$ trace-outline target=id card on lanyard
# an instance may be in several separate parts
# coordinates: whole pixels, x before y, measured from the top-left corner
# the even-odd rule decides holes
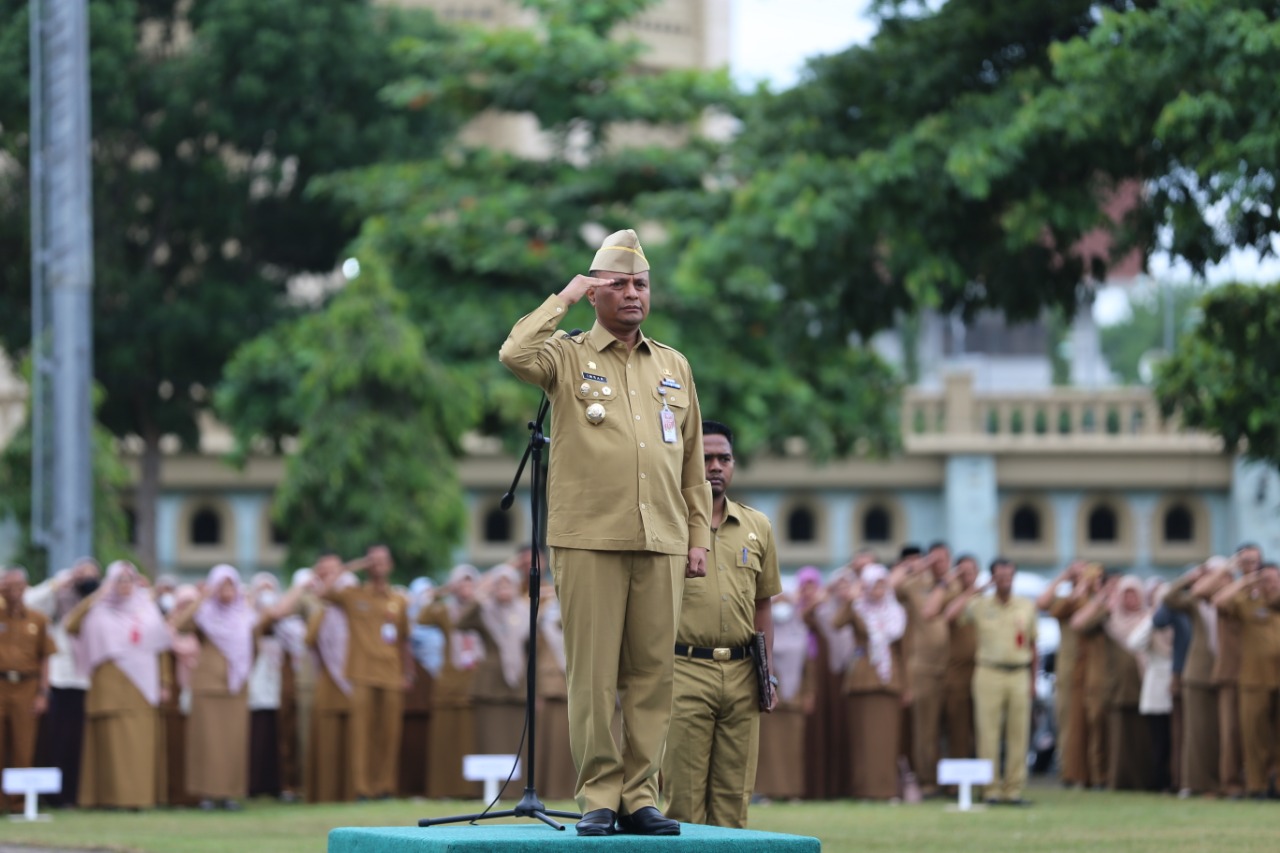
[[[664,442],[670,444],[677,443],[679,436],[675,416],[668,406],[666,398],[666,389],[660,386],[659,391],[662,397],[663,405],[660,415],[660,420]]]

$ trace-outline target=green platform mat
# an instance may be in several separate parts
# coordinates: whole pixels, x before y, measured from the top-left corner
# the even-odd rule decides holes
[[[332,829],[328,838],[328,853],[491,853],[547,853],[571,848],[579,853],[595,848],[632,853],[820,853],[821,846],[818,838],[686,824],[681,824],[681,836],[653,837],[618,835],[603,837],[578,837],[571,822],[563,832],[539,823],[531,822],[527,824],[506,824],[418,827],[353,827]]]

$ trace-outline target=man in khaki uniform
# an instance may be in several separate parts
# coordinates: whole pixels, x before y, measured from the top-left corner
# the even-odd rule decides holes
[[[703,421],[703,441],[706,476],[712,491],[712,540],[707,578],[685,585],[675,647],[675,695],[671,726],[661,772],[669,817],[685,822],[744,828],[757,771],[760,723],[759,688],[750,646],[757,631],[765,632],[768,655],[772,659],[772,598],[782,590],[772,528],[764,513],[726,498],[734,470],[732,432],[723,423]]]
[[[1036,665],[1037,613],[1033,601],[1011,595],[1016,566],[1009,559],[997,558],[991,565],[992,580],[985,587],[961,595],[948,607],[948,616],[959,614],[962,621],[974,623],[977,631],[977,663],[973,683],[978,758],[992,761],[993,782],[986,793],[986,802],[1025,805],[1022,793],[1026,780],[1026,757]],[[995,587],[995,596],[978,596],[989,587]],[[999,762],[1002,750],[1005,757],[1003,771]]]
[[[49,692],[48,659],[57,649],[49,634],[48,617],[24,606],[23,597],[27,584],[26,572],[20,568],[0,572],[0,672],[0,769],[30,767],[35,753],[38,717],[46,711]],[[6,729],[11,737],[9,745],[5,743]]]
[[[930,594],[936,587],[945,589],[951,554],[945,543],[936,542],[920,560],[902,562],[892,573],[890,582],[908,614],[907,639],[903,642],[908,654],[906,666],[910,697],[911,762],[924,796],[937,796],[936,770],[939,758],[944,704],[944,687],[950,652],[950,630],[947,622],[936,614],[926,615],[925,608]]]
[[[1265,799],[1271,786],[1270,774],[1276,761],[1280,761],[1280,612],[1280,573],[1273,564],[1241,577],[1218,592],[1212,599],[1220,614],[1239,623],[1241,631],[1240,660],[1238,675],[1240,726],[1246,796],[1257,799]]]
[[[657,811],[657,775],[670,719],[676,618],[686,577],[702,578],[710,539],[710,489],[704,477],[701,416],[689,364],[680,353],[643,335],[640,328],[649,311],[649,265],[634,231],[610,234],[594,257],[590,276],[580,275],[514,326],[498,357],[518,378],[544,389],[551,403],[548,533],[553,577],[563,613],[572,751],[578,773],[576,799],[585,816],[576,829],[580,835],[608,835],[618,829],[639,834],[678,834],[680,826]],[[588,332],[556,334],[556,328],[571,306],[585,296],[595,309],[597,321]],[[620,698],[623,721],[621,750],[610,732],[616,697]]]
[[[943,685],[943,700],[947,746],[946,758],[973,758],[975,753],[972,686],[977,645],[976,627],[971,623],[956,619],[949,623],[949,649]],[[977,562],[971,555],[963,554],[956,558],[954,565],[942,582],[934,587],[920,611],[925,620],[939,619],[946,625],[948,621],[942,617],[948,605],[958,597],[973,589],[979,572]]]
[[[357,799],[388,798],[397,790],[404,695],[413,679],[412,660],[408,644],[407,602],[391,588],[389,581],[394,566],[386,546],[369,548],[366,558],[347,567],[367,570],[367,583],[344,589],[328,588],[322,596],[346,613],[349,624],[349,641],[346,675],[351,684],[349,727],[349,764]]]

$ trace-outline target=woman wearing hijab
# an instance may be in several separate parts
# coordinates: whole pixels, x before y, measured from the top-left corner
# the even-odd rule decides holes
[[[844,594],[858,576],[850,565],[833,572],[825,589],[822,585],[822,576],[815,567],[805,567],[799,574],[803,614],[813,638],[811,649],[816,649],[818,660],[815,666],[815,707],[806,731],[806,753],[808,757],[809,781],[805,784],[809,798],[839,798],[848,796],[851,790],[850,773],[854,756],[855,744],[848,729],[848,711],[844,685],[854,654],[853,632],[846,626],[836,627],[836,618],[845,606]]]
[[[83,808],[111,807],[137,809],[155,806],[165,787],[158,705],[171,688],[172,670],[162,663],[171,643],[169,630],[133,564],[119,560],[110,565],[102,587],[70,611],[65,622],[68,634],[79,637],[77,653],[91,680],[86,700],[86,723],[78,803]]]
[[[305,610],[303,600],[315,576],[311,568],[300,568],[293,573],[289,590],[273,610],[278,619],[273,627],[274,636],[278,639],[282,653],[279,720],[281,799],[286,802],[295,802],[305,789],[308,741],[316,675],[314,657],[306,644],[307,622],[302,614]],[[314,605],[317,610],[321,606],[317,600]]]
[[[1142,688],[1142,660],[1129,649],[1129,639],[1148,615],[1142,582],[1134,576],[1123,576],[1113,589],[1107,606],[1109,611],[1105,626],[1108,643],[1107,663],[1110,676],[1108,741],[1111,745],[1108,785],[1111,790],[1146,790],[1149,784],[1149,733],[1139,711]]]
[[[845,603],[835,622],[836,626],[852,625],[855,644],[853,660],[845,679],[844,689],[849,701],[849,730],[857,749],[852,769],[852,795],[858,799],[891,800],[899,796],[898,758],[900,753],[902,696],[905,684],[900,642],[906,627],[906,611],[889,590],[888,570],[879,563],[864,567],[860,580],[849,584],[843,596]]]
[[[805,731],[806,708],[812,704],[809,632],[794,602],[793,594],[785,593],[774,598],[772,606],[773,628],[772,664],[773,673],[778,679],[778,703],[771,713],[762,715],[760,720],[759,757],[755,792],[760,796],[783,800],[795,800],[804,797],[806,776]]]
[[[280,602],[279,583],[273,574],[260,572],[251,577],[249,601],[258,618],[267,622],[256,639],[256,653],[248,681],[248,702],[250,715],[249,736],[248,795],[252,797],[263,795],[277,797],[282,793],[283,744],[280,724],[285,664],[285,654],[275,619],[275,609]]]
[[[453,568],[448,583],[431,604],[420,611],[417,621],[418,625],[433,626],[443,631],[445,642],[442,666],[434,684],[431,724],[429,734],[427,786],[429,798],[469,799],[479,796],[479,784],[462,779],[462,757],[472,751],[475,730],[471,707],[471,683],[477,663],[483,657],[483,646],[475,632],[459,630],[457,626],[462,612],[473,605],[479,573],[473,566],[463,564]]]
[[[200,799],[200,808],[210,810],[219,805],[228,810],[237,810],[247,793],[249,734],[248,682],[253,663],[256,638],[270,619],[260,620],[242,590],[239,571],[224,563],[210,570],[200,600],[173,618],[179,631],[194,632],[202,648],[191,678],[191,707],[187,725],[187,751],[186,782],[188,793]]]
[[[163,726],[167,773],[167,803],[171,806],[194,806],[199,800],[189,794],[186,787],[187,725],[191,696],[191,678],[199,658],[200,648],[199,640],[193,632],[180,632],[171,619],[168,623],[172,642],[171,649],[166,654],[175,675],[176,688],[162,701],[160,709]],[[170,614],[175,616],[199,601],[200,594],[196,585],[184,584],[175,587],[172,595]]]
[[[346,676],[346,668],[350,627],[347,617],[340,607],[325,603],[314,615],[309,625],[306,640],[318,658],[306,774],[306,790],[309,803],[355,801],[354,775],[351,771],[349,722],[352,687]],[[333,589],[345,589],[359,584],[356,576],[348,572],[337,577]]]
[[[417,616],[430,601],[433,584],[428,578],[421,577],[414,580],[408,587],[408,618],[411,624],[410,649],[414,659],[414,683],[404,696],[401,742],[401,754],[407,758],[399,762],[398,792],[401,797],[425,797],[427,792],[427,764],[429,748],[428,743],[434,674],[440,670],[438,657],[444,641],[438,629],[415,624]]]
[[[1151,758],[1147,787],[1157,791],[1168,792],[1172,786],[1173,647],[1173,627],[1156,628],[1153,622],[1155,611],[1168,588],[1168,584],[1154,584],[1147,589],[1146,614],[1128,636],[1126,646],[1138,659],[1142,667],[1142,678],[1138,710],[1147,729]]]
[[[523,727],[526,692],[527,645],[529,634],[527,609],[518,599],[521,577],[515,569],[504,564],[489,571],[490,593],[476,601],[460,615],[458,625],[460,629],[477,631],[484,644],[485,656],[477,667],[471,686],[475,725],[475,752],[482,754],[513,754],[517,752]]]

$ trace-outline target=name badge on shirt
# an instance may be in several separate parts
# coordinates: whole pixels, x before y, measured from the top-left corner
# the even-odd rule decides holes
[[[681,384],[675,380],[670,378],[665,378],[661,380],[661,386],[678,390],[682,389]]]
[[[749,552],[747,547],[743,547],[741,551],[741,566],[748,566],[748,560]]]
[[[381,636],[384,643],[391,644],[397,640],[398,633],[395,625],[389,622],[382,624],[381,631]]]
[[[588,380],[604,383],[608,382],[607,378],[601,375],[586,372],[582,372],[582,378]]]
[[[660,420],[662,428],[664,442],[673,444],[678,441],[678,435],[675,415],[667,406],[664,400],[664,404],[660,414]]]

